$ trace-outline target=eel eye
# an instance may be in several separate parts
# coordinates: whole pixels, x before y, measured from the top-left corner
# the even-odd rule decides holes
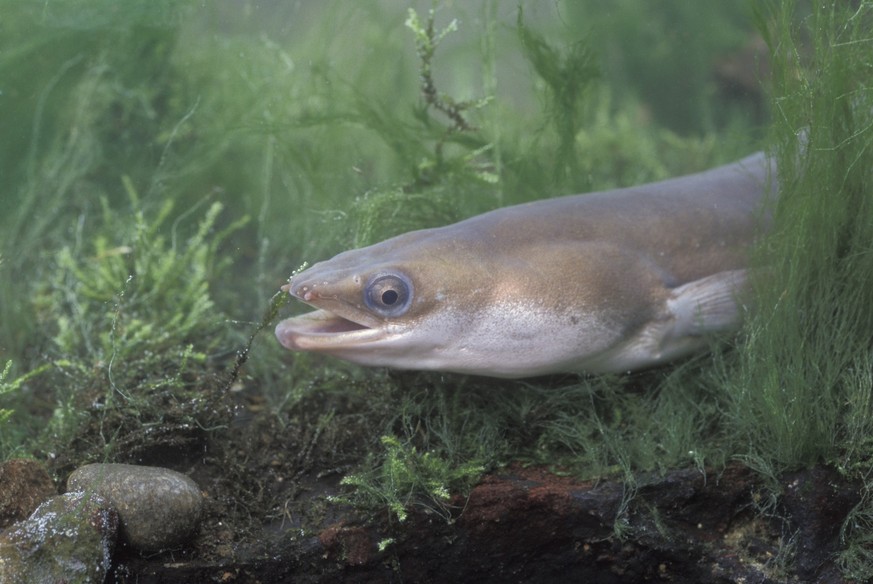
[[[410,306],[412,298],[412,286],[408,279],[400,274],[382,274],[374,277],[370,280],[364,290],[364,300],[367,307],[382,316],[387,317],[395,317],[404,314]]]

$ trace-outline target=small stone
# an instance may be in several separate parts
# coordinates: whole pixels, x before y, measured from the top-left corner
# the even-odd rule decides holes
[[[49,498],[58,494],[55,486],[50,476],[41,464],[34,460],[22,459],[12,459],[0,464],[0,530],[26,518],[42,503]]]
[[[202,513],[203,497],[196,483],[185,475],[166,468],[121,464],[91,464],[79,468],[68,477],[67,490],[78,490],[93,491],[106,498],[119,515],[121,534],[131,546],[140,551],[152,552],[175,546],[185,541],[198,527]]]
[[[50,498],[37,508],[29,518],[14,525],[0,535],[0,581],[4,584],[63,583],[70,584],[99,584],[103,582],[110,565],[118,527],[118,517],[107,501],[94,493],[76,492]]]

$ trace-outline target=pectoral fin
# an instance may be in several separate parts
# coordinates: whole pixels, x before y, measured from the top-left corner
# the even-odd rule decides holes
[[[677,337],[696,336],[733,328],[739,323],[740,316],[738,296],[744,288],[747,277],[747,270],[734,270],[717,273],[707,277],[684,284],[672,290],[666,304],[674,322],[670,336]]]
[[[659,315],[624,342],[598,356],[597,361],[585,365],[588,371],[615,371],[639,369],[663,363],[706,347],[706,334],[733,329],[740,322],[740,308],[737,299],[745,284],[747,275],[746,269],[720,272],[679,286],[668,291],[668,295]]]

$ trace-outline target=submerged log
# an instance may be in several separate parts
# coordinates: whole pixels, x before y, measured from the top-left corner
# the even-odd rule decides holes
[[[780,480],[783,493],[775,507],[765,507],[769,493],[759,475],[740,465],[732,465],[716,473],[689,469],[639,476],[632,488],[619,481],[581,482],[540,469],[515,466],[485,477],[465,499],[456,499],[460,512],[452,518],[414,509],[403,523],[343,518],[313,534],[296,537],[274,534],[247,551],[238,549],[226,560],[158,561],[131,557],[123,563],[123,573],[137,582],[437,582],[652,582],[773,583],[802,581],[843,582],[834,563],[841,523],[858,499],[858,485],[847,484],[831,469],[815,469],[788,474]]]

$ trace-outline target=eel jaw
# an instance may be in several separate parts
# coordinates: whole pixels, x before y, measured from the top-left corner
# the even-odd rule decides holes
[[[319,309],[299,316],[286,319],[278,323],[275,330],[276,337],[283,346],[291,350],[300,351],[313,351],[334,352],[353,349],[361,344],[386,339],[390,334],[383,328],[374,328],[348,319],[324,309]]]

